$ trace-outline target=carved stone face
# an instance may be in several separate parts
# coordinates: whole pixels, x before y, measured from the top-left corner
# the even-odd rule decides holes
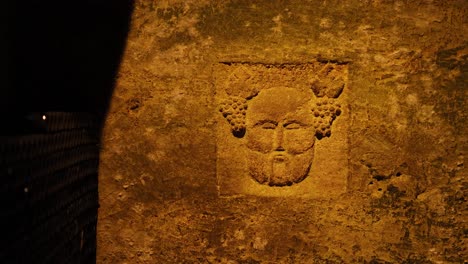
[[[307,175],[311,166],[314,156],[315,130],[313,123],[314,119],[310,109],[309,102],[313,96],[311,92],[302,92],[296,89],[288,88],[271,88],[260,92],[250,103],[246,119],[246,134],[247,146],[249,150],[248,159],[250,175],[259,183],[274,186],[281,186],[290,185],[302,181]]]

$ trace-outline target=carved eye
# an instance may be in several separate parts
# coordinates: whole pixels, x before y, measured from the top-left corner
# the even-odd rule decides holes
[[[276,128],[276,124],[272,122],[266,122],[262,124],[261,123],[261,128],[264,129],[274,129]]]
[[[290,130],[294,129],[298,129],[301,128],[301,124],[295,122],[292,122],[284,124],[284,128],[286,129],[290,129]]]

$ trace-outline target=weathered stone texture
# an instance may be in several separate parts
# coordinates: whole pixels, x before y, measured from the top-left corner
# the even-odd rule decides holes
[[[131,30],[103,136],[100,175],[100,207],[98,238],[98,263],[462,263],[468,261],[467,245],[466,158],[468,129],[466,125],[467,71],[467,2],[463,0],[439,1],[354,0],[338,1],[321,0],[295,1],[264,0],[258,1],[156,1],[138,0],[135,5]],[[346,173],[346,190],[338,196],[264,196],[253,193],[228,196],[221,195],[217,172],[217,130],[230,128],[219,111],[215,69],[222,63],[237,62],[258,64],[345,63],[348,69],[347,84],[342,94],[346,99],[342,116],[335,118],[337,127],[342,126],[343,140],[336,141],[334,128],[321,146],[332,150],[319,164],[338,174]],[[345,158],[336,159],[333,149],[346,149]]]

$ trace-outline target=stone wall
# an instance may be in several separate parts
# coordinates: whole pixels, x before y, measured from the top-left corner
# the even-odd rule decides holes
[[[100,209],[98,232],[98,263],[462,263],[468,260],[466,230],[466,141],[467,55],[467,2],[462,0],[389,1],[379,0],[240,1],[176,0],[156,1],[138,0],[135,4],[130,34],[103,136],[100,173]],[[292,129],[315,127],[309,137],[284,136],[285,140],[305,146],[307,140],[313,139],[313,161],[301,180],[272,181],[256,179],[246,162],[250,162],[250,136],[259,134],[249,127],[249,112],[262,95],[276,89],[281,90],[264,109],[274,112],[292,97],[288,89],[296,89],[307,94],[307,110],[311,101],[310,115],[314,117],[318,99],[334,99],[342,111],[330,121],[330,133],[319,135],[320,125],[301,123]],[[239,118],[227,120],[228,114],[223,114],[223,102],[235,97],[246,106],[236,112]],[[286,177],[293,168],[283,164],[265,177]],[[272,138],[277,134],[263,134],[260,141]],[[334,89],[343,89],[337,97]],[[284,162],[281,154],[275,161]]]

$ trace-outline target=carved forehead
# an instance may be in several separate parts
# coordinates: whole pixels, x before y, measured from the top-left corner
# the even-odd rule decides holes
[[[298,114],[303,111],[297,111],[314,97],[311,91],[301,91],[297,89],[281,87],[277,88],[272,88],[261,91],[256,97],[252,99],[250,103],[247,117],[248,119],[253,118],[255,119],[262,118],[277,120],[284,118],[289,114],[298,113]]]

